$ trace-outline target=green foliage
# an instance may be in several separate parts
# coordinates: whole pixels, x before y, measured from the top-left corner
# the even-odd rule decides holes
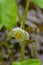
[[[43,8],[43,0],[32,0],[33,3],[37,6],[41,8]]]
[[[12,65],[21,65],[21,63],[19,62],[13,62]]]
[[[16,23],[16,15],[17,11],[16,4],[16,0],[0,0],[0,28],[1,30],[2,26],[5,26],[9,31]]]
[[[40,63],[41,65],[40,60],[36,59],[28,59],[30,60],[26,60],[22,62],[13,62],[12,65],[40,65]]]

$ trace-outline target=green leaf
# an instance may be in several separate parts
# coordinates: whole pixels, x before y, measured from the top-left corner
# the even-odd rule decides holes
[[[31,60],[24,61],[23,60],[22,65],[40,65],[40,61],[36,59],[29,59]]]
[[[19,62],[13,62],[12,65],[21,65],[21,63]]]
[[[41,65],[40,60],[36,59],[28,59],[30,60],[26,60],[21,62],[13,62],[12,65]]]
[[[13,27],[16,23],[16,17],[17,13],[16,15],[17,11],[16,4],[16,0],[0,0],[0,28],[1,30],[2,26],[5,26],[9,31],[12,27],[13,29]]]
[[[32,0],[33,3],[37,6],[41,8],[43,8],[43,0]]]

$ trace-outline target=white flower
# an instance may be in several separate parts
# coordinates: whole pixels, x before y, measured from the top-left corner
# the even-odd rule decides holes
[[[11,31],[13,32],[15,37],[17,40],[18,41],[30,40],[29,39],[29,35],[27,31],[26,33],[26,31],[22,29],[17,27],[18,28],[15,28]]]

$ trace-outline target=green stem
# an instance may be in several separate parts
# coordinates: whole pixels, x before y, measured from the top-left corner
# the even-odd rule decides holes
[[[21,28],[23,28],[24,22],[25,22],[28,11],[29,6],[30,2],[30,0],[27,0],[26,8],[25,9],[23,18],[21,24]]]
[[[36,58],[36,40],[35,43],[32,44],[33,48],[33,58]],[[37,28],[35,28],[35,41],[36,39]]]
[[[19,11],[19,9],[17,4],[16,2],[17,11],[17,15],[20,22],[21,22],[21,17]]]
[[[23,40],[21,48],[21,61],[25,60],[24,59],[24,57],[25,53],[24,55],[25,51],[25,44]]]
[[[21,28],[25,29],[24,28],[24,23],[26,19],[27,14],[29,6],[30,0],[27,0],[27,2],[24,14],[21,24]],[[25,51],[25,42],[23,40],[21,48],[21,61],[25,60],[24,59],[25,53],[24,55]]]

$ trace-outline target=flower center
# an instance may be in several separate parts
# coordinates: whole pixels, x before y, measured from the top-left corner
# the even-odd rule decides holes
[[[19,39],[22,38],[22,32],[18,32],[20,31],[16,32],[15,36]]]

